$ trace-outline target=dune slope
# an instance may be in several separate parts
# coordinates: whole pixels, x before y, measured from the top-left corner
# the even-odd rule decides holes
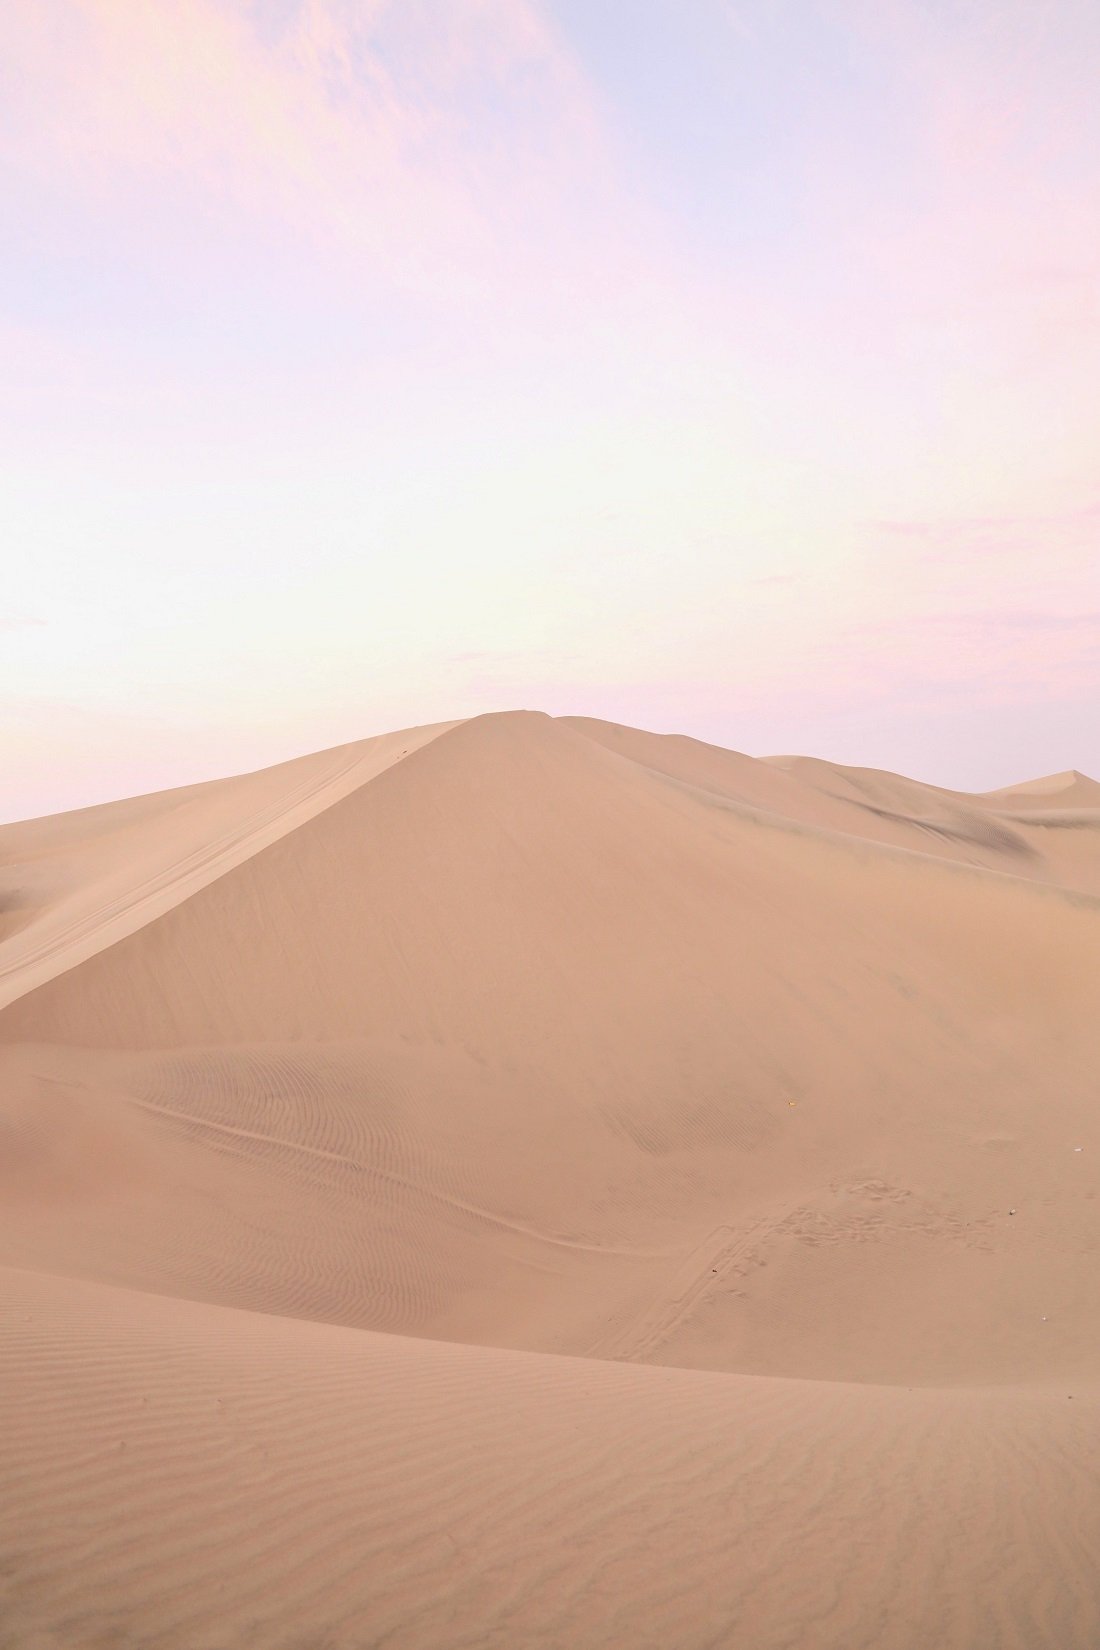
[[[711,1647],[986,1645],[1012,1650],[1095,1642],[1095,1559],[1100,1522],[1090,1458],[1099,1411],[1093,1395],[1000,1390],[945,1393],[716,1376],[408,1341],[12,1273],[5,1275],[4,1393],[17,1422],[6,1431],[0,1643],[300,1647],[538,1646]]]
[[[451,725],[444,724],[385,735],[242,776],[0,828],[0,1006],[134,931],[272,841],[289,832]]]

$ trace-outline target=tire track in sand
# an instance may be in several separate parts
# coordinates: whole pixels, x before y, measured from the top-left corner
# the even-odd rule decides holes
[[[676,1329],[694,1314],[712,1289],[719,1287],[780,1223],[776,1218],[763,1218],[739,1229],[726,1224],[717,1226],[683,1258],[657,1299],[624,1325],[610,1329],[587,1350],[590,1357],[640,1362],[667,1342]]]

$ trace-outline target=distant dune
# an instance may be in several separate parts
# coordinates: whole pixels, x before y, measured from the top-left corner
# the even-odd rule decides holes
[[[1100,1409],[1100,784],[1075,772],[974,796],[805,757],[764,759],[591,720],[516,712],[392,734],[239,778],[0,828],[0,1424],[0,1650],[324,1650],[648,1646],[659,1650],[1097,1650],[1100,1507],[1093,1462]]]

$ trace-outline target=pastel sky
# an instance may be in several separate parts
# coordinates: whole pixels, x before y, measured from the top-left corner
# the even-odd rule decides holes
[[[763,753],[802,751],[977,790],[1071,766],[1100,770],[1100,5],[1076,0],[7,0],[0,18],[0,508],[6,569],[0,593],[0,818],[19,817],[234,771],[404,725],[517,706],[589,713]]]

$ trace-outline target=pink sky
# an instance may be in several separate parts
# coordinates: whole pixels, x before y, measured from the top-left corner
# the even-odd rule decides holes
[[[399,725],[522,705],[614,717],[762,753],[793,749],[979,789],[1070,766],[1100,768],[1100,12],[1079,0],[932,7],[907,0],[700,0],[694,4],[537,0],[13,0],[0,73],[3,514],[13,552],[0,610],[4,819],[246,768]]]

